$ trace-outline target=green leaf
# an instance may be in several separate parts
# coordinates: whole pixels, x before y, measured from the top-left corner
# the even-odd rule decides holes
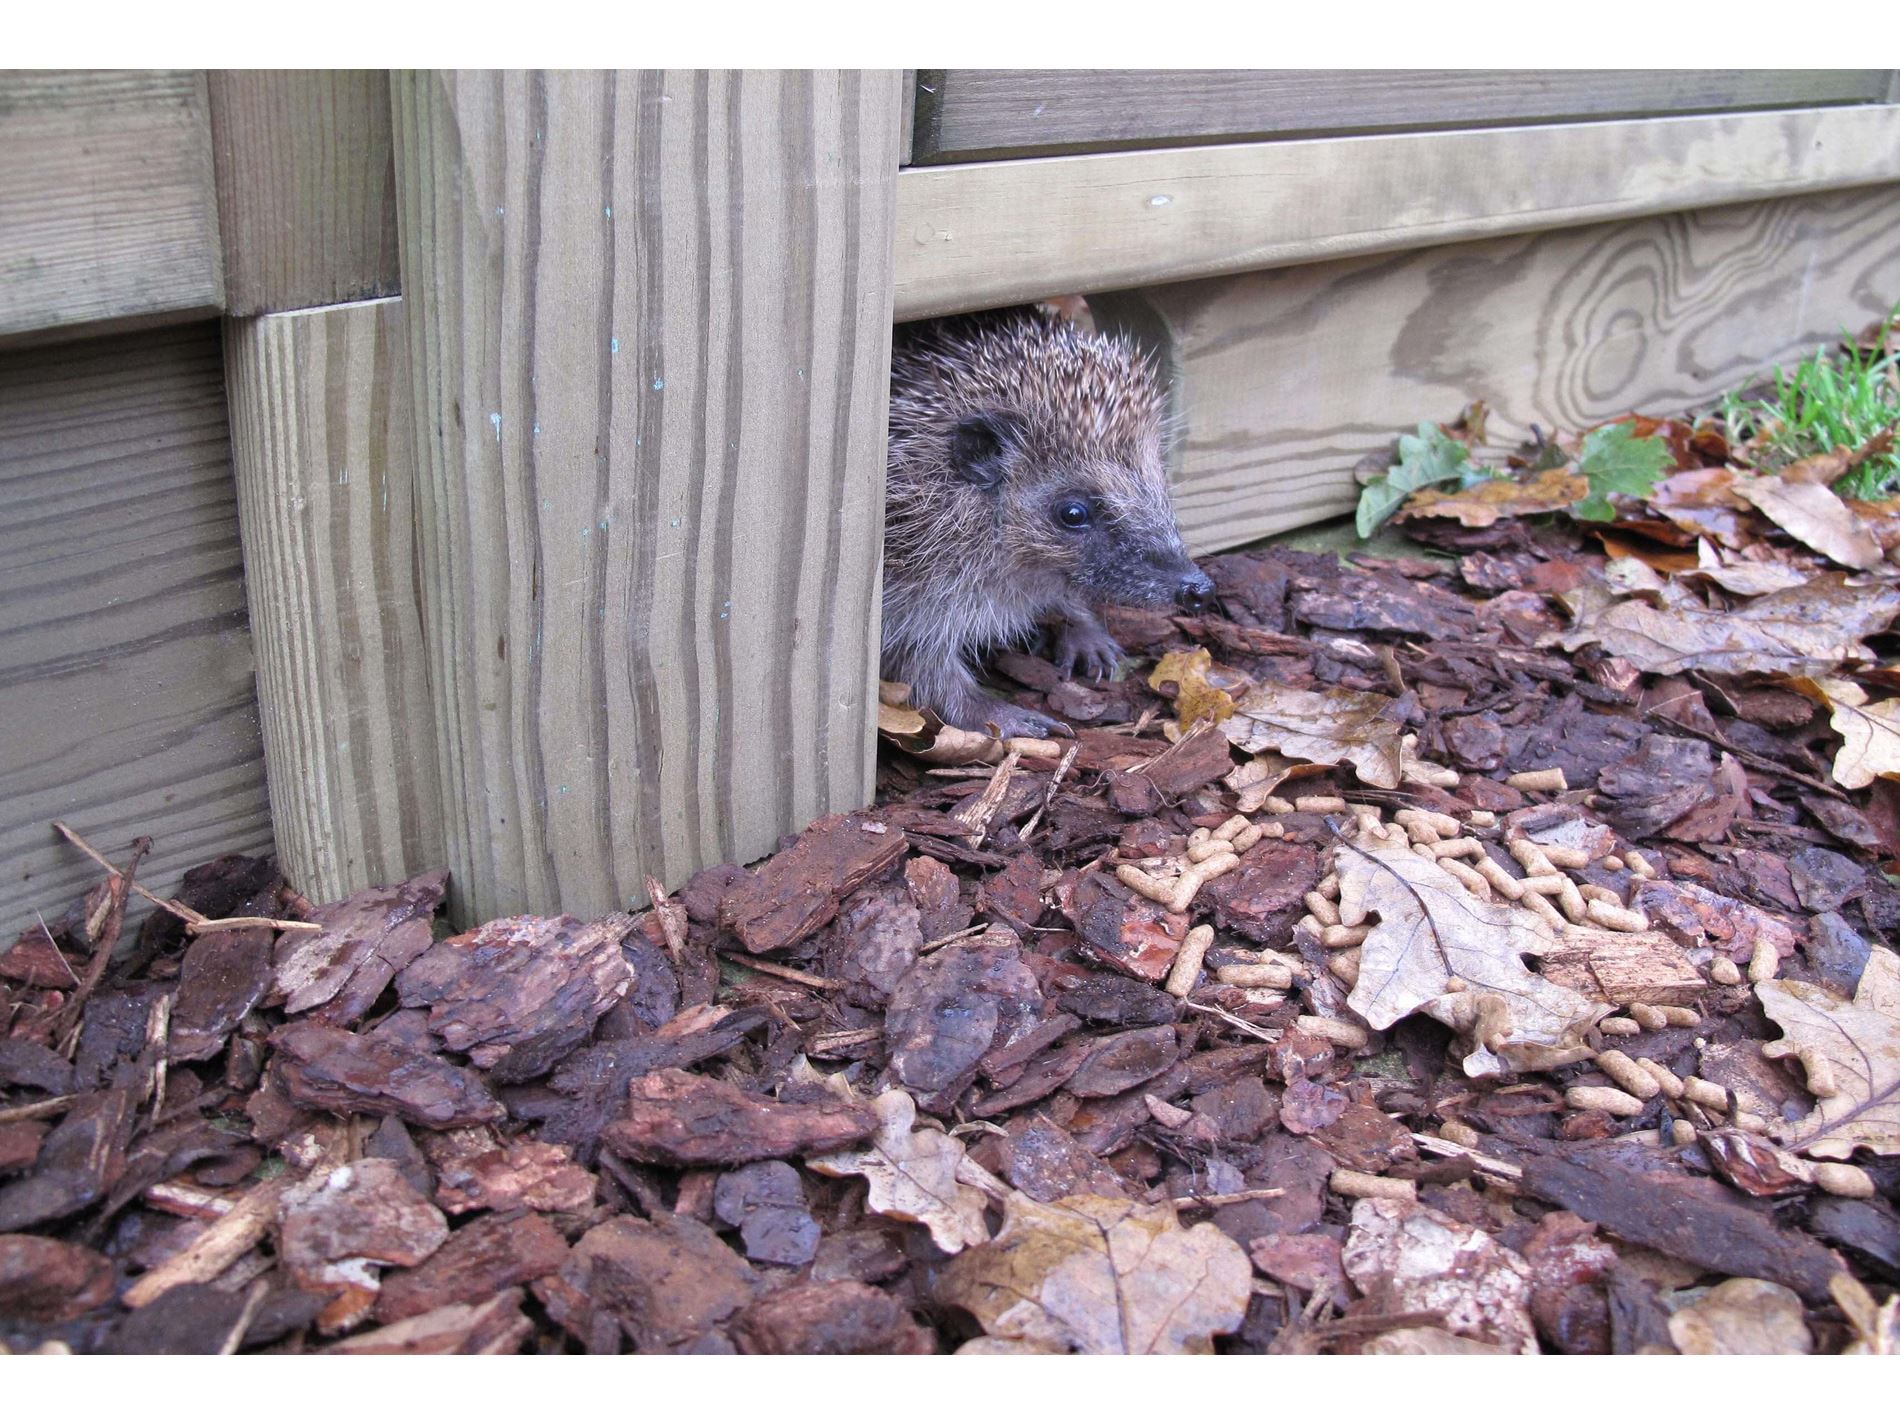
[[[1576,469],[1588,479],[1592,496],[1620,493],[1646,497],[1671,459],[1666,442],[1656,437],[1635,437],[1632,425],[1621,423],[1592,430],[1584,440]]]
[[[1401,508],[1409,496],[1417,490],[1456,481],[1465,486],[1490,476],[1488,472],[1471,461],[1468,448],[1445,434],[1441,427],[1429,422],[1421,422],[1416,435],[1403,435],[1398,438],[1398,462],[1390,467],[1386,475],[1368,483],[1362,492],[1357,511],[1357,530],[1362,539],[1368,538]]]
[[[1571,514],[1579,520],[1602,522],[1612,522],[1615,517],[1615,510],[1609,500],[1603,494],[1592,494],[1571,506]]]

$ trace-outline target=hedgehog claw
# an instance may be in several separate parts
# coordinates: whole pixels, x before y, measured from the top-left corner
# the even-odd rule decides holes
[[[1099,624],[1092,627],[1071,623],[1064,626],[1056,641],[1054,664],[1065,680],[1079,676],[1098,683],[1113,676],[1125,652],[1118,642]]]

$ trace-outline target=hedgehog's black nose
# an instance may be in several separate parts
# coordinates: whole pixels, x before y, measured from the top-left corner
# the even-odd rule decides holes
[[[1179,583],[1176,593],[1176,601],[1181,608],[1190,613],[1202,612],[1214,588],[1213,581],[1199,570],[1195,570]]]

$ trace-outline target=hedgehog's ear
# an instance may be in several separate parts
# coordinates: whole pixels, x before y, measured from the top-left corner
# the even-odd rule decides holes
[[[969,416],[957,424],[950,437],[950,461],[952,470],[958,477],[986,490],[992,490],[1001,484],[1022,444],[1025,426],[1019,417],[1010,412],[992,411]]]

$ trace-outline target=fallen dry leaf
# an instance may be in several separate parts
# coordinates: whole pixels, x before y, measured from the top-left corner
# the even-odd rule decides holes
[[[1878,776],[1900,777],[1900,698],[1868,704],[1866,692],[1856,684],[1839,678],[1791,679],[1789,685],[1821,704],[1830,714],[1830,724],[1844,739],[1831,770],[1835,781],[1845,788],[1856,789],[1870,785]]]
[[[905,736],[914,736],[923,732],[927,722],[922,714],[910,707],[880,702],[878,708],[878,728],[880,732],[894,737]]]
[[[1208,1353],[1213,1335],[1231,1333],[1239,1327],[1251,1294],[1252,1268],[1244,1249],[1209,1222],[1183,1230],[1171,1204],[1141,1205],[1125,1200],[1078,1194],[1045,1205],[1013,1190],[1007,1198],[1003,1228],[992,1242],[965,1252],[943,1270],[937,1293],[939,1301],[971,1311],[989,1335],[1038,1351],[1125,1354]]]
[[[1422,489],[1412,495],[1395,519],[1451,518],[1468,527],[1485,529],[1501,519],[1564,510],[1589,495],[1588,479],[1565,466],[1539,472],[1524,482],[1507,479],[1484,481],[1463,490]]]
[[[1180,726],[1186,730],[1202,720],[1223,721],[1233,714],[1235,706],[1232,694],[1209,679],[1213,669],[1212,656],[1206,648],[1170,651],[1160,659],[1148,680],[1149,687],[1162,692],[1165,684],[1172,683],[1177,687],[1174,700]]]
[[[1437,1312],[1445,1330],[1520,1354],[1538,1354],[1537,1338],[1529,1307],[1532,1279],[1528,1262],[1483,1231],[1420,1204],[1363,1198],[1353,1208],[1351,1230],[1342,1252],[1342,1267],[1355,1286],[1389,1312]]]
[[[1844,1349],[1843,1355],[1900,1355],[1900,1295],[1890,1295],[1884,1305],[1877,1304],[1870,1291],[1859,1281],[1844,1272],[1831,1279],[1830,1292],[1855,1335],[1855,1340]]]
[[[1392,700],[1381,695],[1338,688],[1301,690],[1274,683],[1261,683],[1237,701],[1235,715],[1221,724],[1221,730],[1232,743],[1250,754],[1270,749],[1311,763],[1333,764],[1351,763],[1363,783],[1388,790],[1399,786],[1401,775],[1401,725],[1391,716]]]
[[[1829,486],[1873,456],[1885,453],[1893,448],[1896,431],[1891,427],[1877,433],[1859,447],[1838,446],[1829,451],[1796,460],[1778,472],[1780,479],[1791,484],[1811,484],[1823,487]]]
[[[1733,491],[1774,522],[1791,537],[1842,565],[1861,570],[1871,569],[1884,558],[1880,546],[1844,502],[1824,483],[1810,483],[1772,477],[1736,480]]]
[[[1456,1030],[1470,1042],[1463,1069],[1473,1077],[1556,1066],[1588,1056],[1580,1037],[1607,1007],[1528,971],[1521,957],[1556,950],[1562,943],[1538,915],[1507,901],[1481,902],[1433,860],[1364,836],[1356,844],[1340,846],[1335,855],[1342,921],[1359,925],[1370,913],[1379,917],[1360,949],[1360,970],[1347,1004],[1376,1029],[1384,1029],[1418,1009]]]
[[[1707,674],[1756,672],[1825,675],[1849,659],[1873,661],[1873,654],[1859,639],[1884,630],[1900,610],[1900,589],[1889,583],[1851,583],[1846,575],[1822,575],[1797,588],[1771,593],[1735,609],[1717,610],[1695,603],[1684,593],[1660,606],[1641,597],[1615,601],[1601,585],[1587,585],[1561,596],[1578,616],[1577,626],[1553,640],[1569,652],[1591,643],[1649,673],[1674,674],[1692,670]]]
[[[1692,1304],[1674,1312],[1669,1321],[1669,1335],[1679,1351],[1686,1355],[1781,1355],[1810,1353],[1813,1345],[1800,1298],[1786,1286],[1751,1278],[1731,1278],[1714,1287]]]
[[[1802,1121],[1781,1127],[1777,1136],[1788,1147],[1812,1157],[1846,1159],[1860,1146],[1882,1155],[1900,1153],[1900,957],[1884,947],[1873,947],[1852,1002],[1822,985],[1786,980],[1770,980],[1755,987],[1765,1012],[1783,1029],[1784,1038],[1762,1046],[1769,1058],[1802,1057],[1818,1103]],[[1815,1065],[1833,1080],[1816,1082]]]
[[[880,1122],[871,1147],[861,1151],[843,1151],[806,1159],[808,1167],[827,1176],[861,1175],[868,1180],[868,1202],[874,1211],[894,1219],[926,1225],[939,1249],[954,1254],[990,1238],[983,1216],[986,1194],[972,1182],[989,1182],[999,1197],[1007,1188],[967,1158],[962,1143],[933,1128],[914,1129],[916,1104],[903,1089],[889,1089],[869,1102]]]

